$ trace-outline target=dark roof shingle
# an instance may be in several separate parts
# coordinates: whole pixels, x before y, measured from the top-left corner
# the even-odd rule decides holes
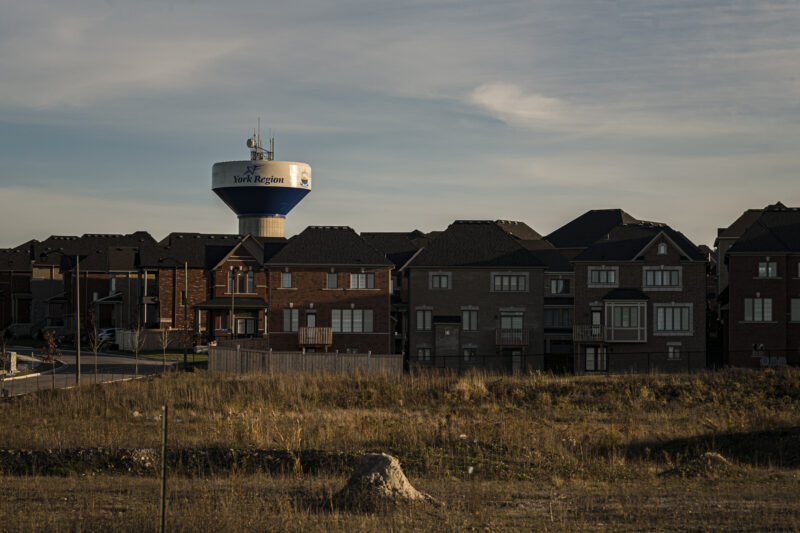
[[[350,227],[328,226],[310,226],[302,232],[288,240],[286,244],[266,262],[270,265],[347,265],[392,266],[391,262],[379,251],[370,245]]]

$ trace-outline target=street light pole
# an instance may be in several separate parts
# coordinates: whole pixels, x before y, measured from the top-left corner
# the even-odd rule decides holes
[[[187,362],[188,328],[187,316],[188,298],[188,263],[189,262],[185,261],[184,266],[184,275],[185,287],[183,300],[184,316],[184,331],[183,340],[184,347],[183,361],[185,365]]]

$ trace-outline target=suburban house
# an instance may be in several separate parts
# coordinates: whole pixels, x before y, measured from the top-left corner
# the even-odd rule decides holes
[[[388,260],[393,264],[391,275],[391,325],[393,337],[393,353],[408,353],[409,329],[408,304],[409,300],[408,273],[405,267],[410,261],[429,240],[427,235],[417,230],[408,233],[398,232],[375,232],[361,233],[361,237],[370,245],[385,255]]]
[[[545,272],[549,267],[538,256],[534,245],[528,247],[508,229],[512,228],[517,234],[535,238],[539,235],[523,224],[492,221],[464,221],[455,222],[430,242],[408,263],[410,328],[410,361],[413,365],[452,368],[476,366],[514,371],[544,368],[544,339],[543,316]]]
[[[32,271],[30,255],[27,251],[20,249],[1,249],[0,254],[0,331],[7,331],[11,334],[20,334],[29,332],[31,322],[31,279]]]
[[[591,210],[568,222],[545,237],[557,249],[568,259],[572,259],[609,232],[613,228],[622,224],[641,222],[621,209],[601,209],[599,210]]]
[[[311,226],[289,240],[266,261],[269,316],[269,345],[272,349],[286,351],[335,351],[357,353],[391,353],[394,343],[393,327],[391,323],[391,274],[394,264],[349,227]]]
[[[728,365],[750,367],[794,365],[800,364],[800,208],[788,208],[779,203],[763,209],[726,251],[725,259],[728,275],[728,291],[727,306],[724,310],[725,334],[728,340]]]
[[[702,252],[683,235],[664,224],[633,222],[615,226],[571,260],[575,269],[575,316],[573,328],[575,351],[575,373],[638,371],[687,371],[706,367],[706,259]]]

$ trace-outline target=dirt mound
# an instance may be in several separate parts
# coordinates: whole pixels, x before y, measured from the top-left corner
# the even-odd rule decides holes
[[[403,472],[399,462],[395,457],[382,453],[363,454],[356,468],[343,489],[334,496],[334,501],[341,506],[360,508],[373,508],[378,505],[421,502],[439,504],[436,500],[429,495],[419,491],[412,486]]]
[[[714,477],[726,475],[736,472],[738,468],[717,452],[706,452],[699,456],[693,458],[674,468],[661,473],[662,476],[697,477]]]

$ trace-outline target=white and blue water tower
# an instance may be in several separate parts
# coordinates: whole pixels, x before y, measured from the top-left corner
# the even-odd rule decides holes
[[[284,237],[284,224],[286,216],[312,189],[311,167],[305,162],[274,161],[274,140],[270,135],[270,147],[267,151],[261,145],[260,135],[255,134],[246,141],[251,151],[251,160],[220,162],[212,166],[212,189],[239,217],[239,235],[250,234],[261,237]]]

